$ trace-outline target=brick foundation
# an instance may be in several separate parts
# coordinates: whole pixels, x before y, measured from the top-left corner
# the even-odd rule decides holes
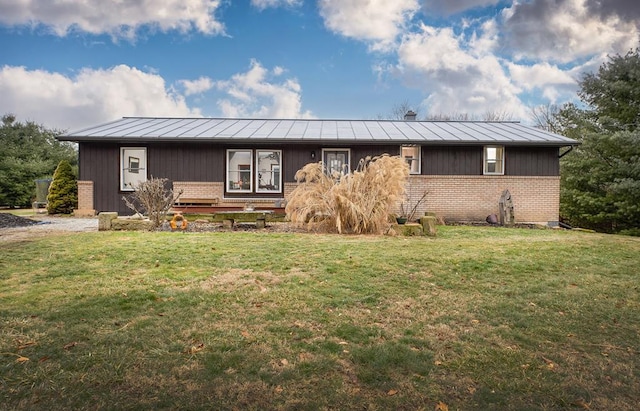
[[[508,189],[511,194],[514,204],[515,223],[531,223],[556,225],[559,217],[560,176],[444,176],[434,175],[432,176],[411,176],[407,189],[407,193],[414,203],[426,189],[429,193],[424,204],[418,209],[417,216],[423,215],[425,211],[432,212],[448,221],[484,221],[489,214],[498,214],[498,203],[503,190]]]
[[[416,219],[426,212],[432,212],[448,221],[484,221],[489,214],[498,214],[498,203],[503,190],[508,189],[513,199],[516,223],[557,224],[559,213],[560,176],[449,176],[432,175],[428,176],[411,176],[407,188],[407,194],[410,198],[408,205],[412,207],[425,190],[429,192],[424,203],[419,206],[416,213]],[[174,182],[174,190],[184,189],[183,198],[219,198],[218,206],[227,207],[244,207],[248,201],[257,207],[272,207],[280,200],[272,199],[224,199],[224,182]],[[284,183],[284,198],[287,198],[297,185],[296,183]]]

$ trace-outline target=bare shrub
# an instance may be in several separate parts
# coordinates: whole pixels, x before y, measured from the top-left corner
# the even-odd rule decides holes
[[[134,192],[127,196],[122,196],[127,207],[139,214],[147,215],[152,222],[154,228],[160,227],[165,219],[168,212],[173,205],[182,193],[182,189],[179,193],[175,194],[172,189],[166,188],[168,179],[164,178],[155,178],[151,177],[149,180],[138,183],[134,187]]]
[[[297,172],[295,178],[299,184],[290,195],[285,211],[291,222],[324,231],[336,231],[340,233],[358,234],[369,233],[383,233],[389,226],[389,217],[395,204],[404,194],[405,187],[409,174],[408,164],[401,157],[385,155],[361,159],[355,171],[344,175],[329,176],[325,174],[322,163],[309,163]]]

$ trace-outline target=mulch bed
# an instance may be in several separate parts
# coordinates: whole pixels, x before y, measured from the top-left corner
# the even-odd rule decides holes
[[[2,212],[0,215],[0,229],[5,228],[11,228],[24,227],[39,224],[39,222],[27,218],[16,216],[12,214]]]

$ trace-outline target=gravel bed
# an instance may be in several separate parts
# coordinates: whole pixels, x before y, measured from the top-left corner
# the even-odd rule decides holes
[[[14,241],[57,232],[85,232],[98,230],[98,218],[92,218],[56,217],[55,216],[37,215],[29,218],[17,216],[4,212],[0,214],[0,242],[5,241]]]

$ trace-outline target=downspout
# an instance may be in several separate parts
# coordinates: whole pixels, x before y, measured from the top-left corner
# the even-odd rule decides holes
[[[558,158],[560,159],[560,158],[564,157],[564,156],[572,151],[574,147],[573,146],[569,146],[569,149],[563,153],[560,154]]]

